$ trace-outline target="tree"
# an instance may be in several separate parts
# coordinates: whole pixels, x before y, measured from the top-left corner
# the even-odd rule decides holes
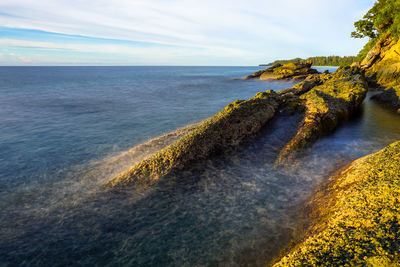
[[[350,34],[354,38],[361,38],[368,37],[372,39],[378,37],[382,33],[390,30],[392,35],[397,39],[400,32],[400,0],[378,0],[370,10],[366,13],[362,19],[354,23],[356,30]]]
[[[372,21],[368,19],[363,19],[354,23],[356,30],[351,33],[351,37],[356,38],[365,38],[363,37],[376,38],[377,36],[377,32],[374,28],[374,25]]]

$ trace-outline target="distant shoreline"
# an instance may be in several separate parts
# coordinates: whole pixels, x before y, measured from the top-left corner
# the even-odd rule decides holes
[[[333,66],[319,65],[312,65],[312,67],[341,67],[339,66]],[[271,65],[261,64],[257,66],[264,66],[268,67],[269,66],[273,66]]]

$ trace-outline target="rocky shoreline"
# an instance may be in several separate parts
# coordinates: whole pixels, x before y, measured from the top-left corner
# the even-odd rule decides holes
[[[305,206],[305,212],[308,218],[305,226],[303,239],[289,250],[284,257],[273,266],[325,266],[329,265],[342,266],[397,266],[399,261],[400,237],[399,225],[400,215],[399,199],[400,193],[400,142],[396,142],[380,151],[357,160],[340,170],[327,181]]]
[[[293,87],[276,92],[271,91],[261,92],[249,100],[238,100],[230,104],[224,109],[212,117],[196,125],[188,132],[184,134],[172,144],[153,154],[105,184],[109,187],[132,185],[139,186],[148,186],[172,172],[181,170],[189,166],[194,162],[206,159],[217,153],[223,152],[230,148],[238,146],[245,140],[258,133],[263,126],[272,118],[278,116],[281,111],[303,114],[304,118],[298,126],[297,133],[283,148],[276,161],[277,165],[289,165],[296,157],[297,153],[317,140],[322,134],[330,132],[359,108],[366,95],[367,87],[362,71],[355,67],[344,67],[331,74],[309,74],[306,79]]]
[[[301,81],[294,86],[277,92],[271,91],[261,92],[249,100],[237,100],[212,117],[193,126],[190,130],[181,132],[174,142],[136,164],[107,183],[105,187],[149,186],[161,179],[167,179],[170,173],[182,170],[197,161],[202,161],[239,145],[256,134],[273,118],[281,113],[300,114],[304,117],[297,126],[294,136],[284,145],[275,161],[275,165],[281,167],[291,165],[300,154],[322,136],[330,133],[352,116],[361,107],[369,88],[374,87],[379,91],[372,99],[400,112],[400,43],[389,32],[382,35],[361,63],[357,63],[347,67],[341,67],[333,73],[321,73],[311,68],[311,64],[277,64],[267,69],[248,75],[243,79],[278,80],[296,80]],[[380,151],[357,160],[340,170],[323,185],[319,189],[305,206],[306,221],[301,239],[287,247],[274,262],[275,266],[348,266],[352,265],[373,266],[396,266],[400,260],[400,186],[400,142],[397,142]]]
[[[399,202],[400,190],[400,142],[395,142],[377,153],[371,154],[357,160],[340,170],[327,181],[314,195],[304,208],[307,219],[303,229],[303,237],[298,241],[293,243],[283,251],[271,265],[276,266],[399,266],[400,258],[400,206]],[[353,63],[354,67],[361,68],[369,87],[379,91],[371,99],[391,109],[400,113],[400,52],[400,41],[388,30],[378,38],[375,44],[361,63]]]
[[[276,64],[264,70],[259,71],[245,77],[243,79],[252,79],[257,78],[261,80],[301,80],[307,78],[311,74],[318,74],[317,70],[311,68],[312,64],[310,63],[289,63],[284,65]]]

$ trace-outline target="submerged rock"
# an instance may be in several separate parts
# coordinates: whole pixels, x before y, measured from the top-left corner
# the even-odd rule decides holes
[[[287,143],[281,151],[276,162],[277,165],[285,165],[291,162],[297,155],[299,151],[319,138],[322,134],[330,132],[338,126],[341,121],[348,119],[351,114],[360,107],[367,93],[367,85],[360,69],[353,67],[342,67],[335,72],[322,78],[321,80],[315,82],[315,84],[322,83],[322,84],[314,87],[303,94],[295,100],[305,108],[305,115],[298,128],[297,134]],[[304,88],[304,83],[300,88]]]
[[[186,167],[191,163],[195,161],[207,158],[212,154],[238,145],[250,136],[258,132],[274,115],[279,105],[278,94],[270,90],[266,92],[260,92],[254,97],[248,100],[238,100],[228,105],[221,111],[212,117],[200,123],[186,135],[171,145],[152,155],[134,166],[109,182],[108,181],[107,186],[112,186],[134,184],[148,185],[154,182],[161,177],[165,176],[174,170],[182,169]]]
[[[245,77],[244,79],[258,78],[262,80],[278,80],[291,79],[295,80],[304,79],[311,74],[316,74],[319,72],[316,70],[311,68],[312,63],[289,63],[284,65],[278,64],[271,67],[267,69],[259,71]]]
[[[308,222],[305,226],[304,235],[301,241],[293,246],[286,255],[273,266],[398,266],[400,246],[400,207],[399,203],[400,193],[400,142],[397,142],[380,151],[357,160],[346,167],[330,178],[326,185],[319,190],[305,208],[308,218]]]

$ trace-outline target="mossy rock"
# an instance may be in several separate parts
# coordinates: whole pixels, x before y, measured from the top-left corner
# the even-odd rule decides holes
[[[214,153],[239,145],[250,136],[258,132],[274,115],[279,105],[279,95],[272,91],[258,93],[256,96],[248,100],[238,100],[228,105],[221,111],[212,117],[198,124],[198,126],[176,142],[147,158],[107,183],[107,186],[116,186],[132,184],[141,185],[149,185],[153,183],[161,177],[165,176],[174,170],[182,169],[194,162],[200,160],[205,159]]]
[[[330,178],[328,182],[318,191],[307,205],[305,210],[308,216],[308,223],[305,227],[303,237],[299,243],[291,248],[288,253],[273,266],[400,266],[400,142],[397,142],[376,153],[355,161]]]
[[[326,80],[327,80],[328,75],[324,74],[309,74],[304,80],[304,81],[298,83],[292,87],[278,91],[278,94],[284,95],[287,94],[293,94],[291,95],[299,96],[307,92],[316,86],[320,85]]]
[[[400,107],[400,40],[396,42],[389,32],[382,35],[382,36],[370,51],[362,63],[366,71],[366,73],[371,85],[383,87],[385,90],[381,93],[371,98],[389,107],[398,110]]]
[[[367,76],[371,77],[376,80],[376,83],[381,86],[392,87],[400,84],[400,41],[395,42],[389,35],[386,40],[381,46],[375,47],[370,51],[370,53],[374,52],[378,54],[372,64],[368,67],[366,72]],[[378,41],[377,45],[381,43]]]
[[[356,110],[360,107],[367,93],[367,85],[360,69],[353,67],[343,67],[331,74],[324,76],[324,80],[322,84],[311,89],[306,93],[300,95],[299,102],[303,104],[305,108],[305,115],[298,128],[297,134],[287,143],[281,151],[276,162],[277,165],[286,165],[291,163],[301,150],[319,138],[322,134],[330,132],[338,126],[341,121],[345,120]]]
[[[252,74],[245,77],[245,79],[258,78],[262,80],[275,80],[292,79],[296,80],[301,79],[305,79],[309,75],[318,73],[317,70],[311,68],[311,63],[287,63],[289,64],[282,65],[278,64],[273,66],[269,68]]]

